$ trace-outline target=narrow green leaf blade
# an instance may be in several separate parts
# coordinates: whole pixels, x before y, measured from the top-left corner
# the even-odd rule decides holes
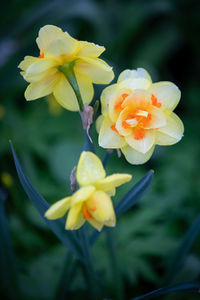
[[[123,213],[128,210],[134,205],[135,205],[140,198],[145,194],[151,185],[152,184],[154,171],[152,170],[150,170],[140,181],[136,183],[133,187],[119,202],[116,206],[115,209],[117,217],[121,215]]]
[[[181,269],[183,265],[185,260],[189,253],[193,245],[198,237],[200,233],[200,215],[198,215],[198,216],[189,228],[182,239],[177,249],[171,259],[168,266],[167,273],[165,278],[165,282],[171,282],[175,277]]]
[[[49,227],[54,233],[57,237],[69,250],[75,254],[77,258],[83,261],[83,258],[81,249],[75,233],[70,231],[66,231],[65,228],[64,220],[62,219],[51,221],[45,218],[44,215],[46,211],[49,207],[49,205],[46,201],[37,191],[33,186],[23,171],[13,146],[11,142],[10,143],[13,156],[17,172],[21,183],[28,197],[36,208]]]
[[[137,298],[132,298],[132,300],[147,300],[155,298],[160,296],[163,295],[174,292],[186,292],[199,293],[200,285],[200,283],[192,282],[186,282],[180,284],[158,289],[151,292],[142,296],[136,297]]]
[[[0,289],[5,292],[7,296],[9,295],[11,300],[12,299],[20,299],[20,293],[18,277],[17,271],[16,260],[9,232],[8,227],[6,216],[3,203],[3,193],[4,192],[0,191],[0,258],[1,280],[3,284]]]

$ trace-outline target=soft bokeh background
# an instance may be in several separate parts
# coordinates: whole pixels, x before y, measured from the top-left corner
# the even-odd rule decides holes
[[[185,124],[185,136],[179,144],[169,147],[158,147],[150,161],[142,166],[132,166],[114,153],[108,165],[107,172],[130,172],[133,176],[133,182],[137,181],[152,167],[155,171],[155,179],[150,190],[133,209],[118,220],[115,234],[119,267],[123,282],[124,299],[128,299],[160,287],[166,283],[175,283],[198,279],[200,268],[200,252],[199,239],[194,245],[191,252],[175,276],[166,282],[164,278],[171,258],[185,232],[199,214],[200,200],[200,177],[199,168],[200,146],[199,134],[200,118],[200,86],[199,82],[200,54],[200,1],[162,0],[143,1],[79,0],[73,1],[13,0],[1,3],[0,34],[0,84],[1,88],[0,117],[1,122],[0,133],[0,180],[8,199],[5,205],[19,270],[21,286],[25,299],[53,299],[60,277],[66,250],[57,240],[44,223],[28,199],[21,187],[15,171],[8,140],[11,139],[23,165],[32,182],[50,204],[70,192],[69,177],[71,170],[78,160],[84,142],[79,115],[56,107],[52,99],[42,99],[27,103],[24,98],[24,91],[27,85],[20,75],[17,66],[25,55],[38,56],[39,52],[35,42],[40,27],[47,24],[53,24],[61,27],[76,38],[95,42],[106,47],[106,51],[102,56],[114,69],[116,76],[125,68],[145,67],[150,73],[154,81],[168,80],[177,84],[182,92],[182,99],[176,111]],[[115,298],[115,275],[112,271],[106,244],[106,238],[103,233],[93,250],[99,273],[107,289],[107,297]],[[68,299],[87,299],[86,284],[79,268],[66,284],[68,288]],[[172,294],[162,299],[200,299],[196,295]],[[115,203],[130,188],[131,183],[120,188]],[[96,86],[96,99],[98,99],[103,86]],[[98,149],[97,152],[102,158],[105,151]],[[0,287],[0,292],[6,298],[5,291]],[[93,129],[93,135],[96,143],[96,133]]]

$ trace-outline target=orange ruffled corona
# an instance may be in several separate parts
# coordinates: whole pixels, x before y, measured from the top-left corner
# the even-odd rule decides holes
[[[144,69],[140,68],[136,70],[126,70],[121,73],[116,84],[111,85],[104,89],[101,96],[102,114],[97,121],[97,129],[99,132],[99,145],[104,148],[120,148],[129,163],[134,164],[141,164],[146,162],[151,156],[156,145],[171,145],[176,143],[182,138],[184,129],[182,122],[173,111],[179,102],[181,94],[177,86],[170,82],[164,82],[152,83],[150,75]]]
[[[106,177],[106,173],[100,160],[96,155],[91,152],[82,152],[77,168],[77,180],[81,188],[71,196],[65,198],[57,202],[46,211],[45,216],[49,219],[54,220],[63,217],[69,209],[69,211],[66,222],[66,229],[74,230],[78,229],[87,221],[96,229],[100,231],[104,225],[112,227],[116,225],[116,218],[112,202],[110,196],[115,194],[115,188],[131,180],[132,176],[128,174],[114,174]]]
[[[65,108],[72,111],[79,111],[79,105],[75,94],[70,84],[61,70],[61,67],[73,64],[73,69],[80,92],[82,98],[83,104],[89,104],[92,100],[94,92],[92,83],[101,84],[108,84],[113,79],[114,75],[111,67],[102,60],[98,58],[105,50],[105,47],[84,41],[79,41],[70,36],[67,32],[63,32],[60,28],[52,25],[46,25],[40,29],[38,37],[36,40],[40,53],[38,57],[26,56],[23,61],[19,64],[19,68],[22,70],[21,74],[29,84],[25,92],[25,96],[26,100],[34,100],[48,95],[53,94],[58,103]]]

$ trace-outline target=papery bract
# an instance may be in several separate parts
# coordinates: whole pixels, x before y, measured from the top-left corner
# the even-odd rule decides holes
[[[101,161],[96,155],[91,152],[87,152],[83,151],[81,155],[77,168],[77,180],[81,188],[75,192],[72,196],[63,199],[57,202],[50,207],[45,214],[46,218],[53,220],[64,216],[68,210],[69,210],[66,222],[66,229],[77,230],[84,224],[86,220],[95,228],[100,231],[104,225],[112,227],[116,225],[116,218],[112,202],[110,196],[115,194],[115,188],[131,180],[132,176],[128,174],[114,174],[106,177],[105,171]]]
[[[150,75],[144,69],[140,68],[136,70],[126,70],[121,73],[116,84],[110,85],[104,89],[101,96],[102,114],[97,121],[97,131],[99,131],[99,145],[104,148],[120,148],[127,160],[132,164],[141,164],[146,162],[151,156],[156,144],[161,145],[171,145],[176,143],[182,138],[184,129],[182,122],[173,111],[179,102],[181,94],[177,86],[170,82],[164,82],[152,83]]]
[[[102,46],[97,45],[84,41],[79,41],[71,37],[67,32],[63,32],[60,28],[52,25],[46,25],[40,29],[38,38],[36,40],[38,46],[40,50],[40,54],[38,57],[26,56],[19,66],[22,71],[21,73],[25,80],[30,83],[25,92],[25,96],[26,100],[34,100],[48,95],[52,93],[60,105],[71,111],[79,111],[79,105],[75,93],[65,75],[60,69],[63,68],[72,67],[78,84],[83,103],[84,104],[89,104],[92,100],[94,91],[92,83],[103,84],[107,84],[113,79],[114,75],[111,67],[102,60],[98,58],[106,49]]]

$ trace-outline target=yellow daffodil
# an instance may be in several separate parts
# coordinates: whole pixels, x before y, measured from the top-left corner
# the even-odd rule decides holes
[[[132,176],[128,174],[114,174],[106,177],[105,171],[101,161],[96,155],[91,152],[82,152],[77,168],[77,172],[76,174],[77,180],[81,188],[71,196],[65,198],[55,203],[46,211],[45,216],[49,219],[54,220],[63,217],[69,209],[69,211],[66,222],[66,229],[75,230],[80,228],[84,224],[86,220],[95,228],[100,231],[104,225],[112,227],[116,225],[116,218],[112,202],[110,196],[115,194],[115,188],[131,180]]]
[[[104,148],[120,148],[129,163],[134,164],[141,164],[146,162],[151,156],[156,145],[171,145],[177,143],[182,138],[184,129],[182,122],[173,111],[179,102],[181,95],[180,91],[176,85],[170,82],[164,82],[152,83],[150,75],[144,69],[140,68],[136,70],[126,70],[121,73],[116,84],[111,85],[104,89],[101,96],[102,114],[97,121],[97,131],[99,131],[99,145]]]
[[[78,111],[79,109],[77,98],[71,84],[70,75],[75,76],[75,84],[77,84],[79,88],[83,104],[89,104],[93,97],[93,87],[92,83],[101,84],[107,84],[113,79],[114,75],[111,67],[107,65],[104,61],[98,58],[106,49],[102,46],[97,45],[84,41],[79,41],[71,37],[67,32],[63,32],[60,28],[52,25],[46,25],[40,29],[38,38],[36,40],[40,53],[38,57],[26,56],[19,66],[22,71],[21,73],[25,80],[30,83],[25,92],[25,96],[26,100],[34,100],[48,95],[52,93],[60,105],[71,111]],[[69,75],[67,80],[67,74]]]

